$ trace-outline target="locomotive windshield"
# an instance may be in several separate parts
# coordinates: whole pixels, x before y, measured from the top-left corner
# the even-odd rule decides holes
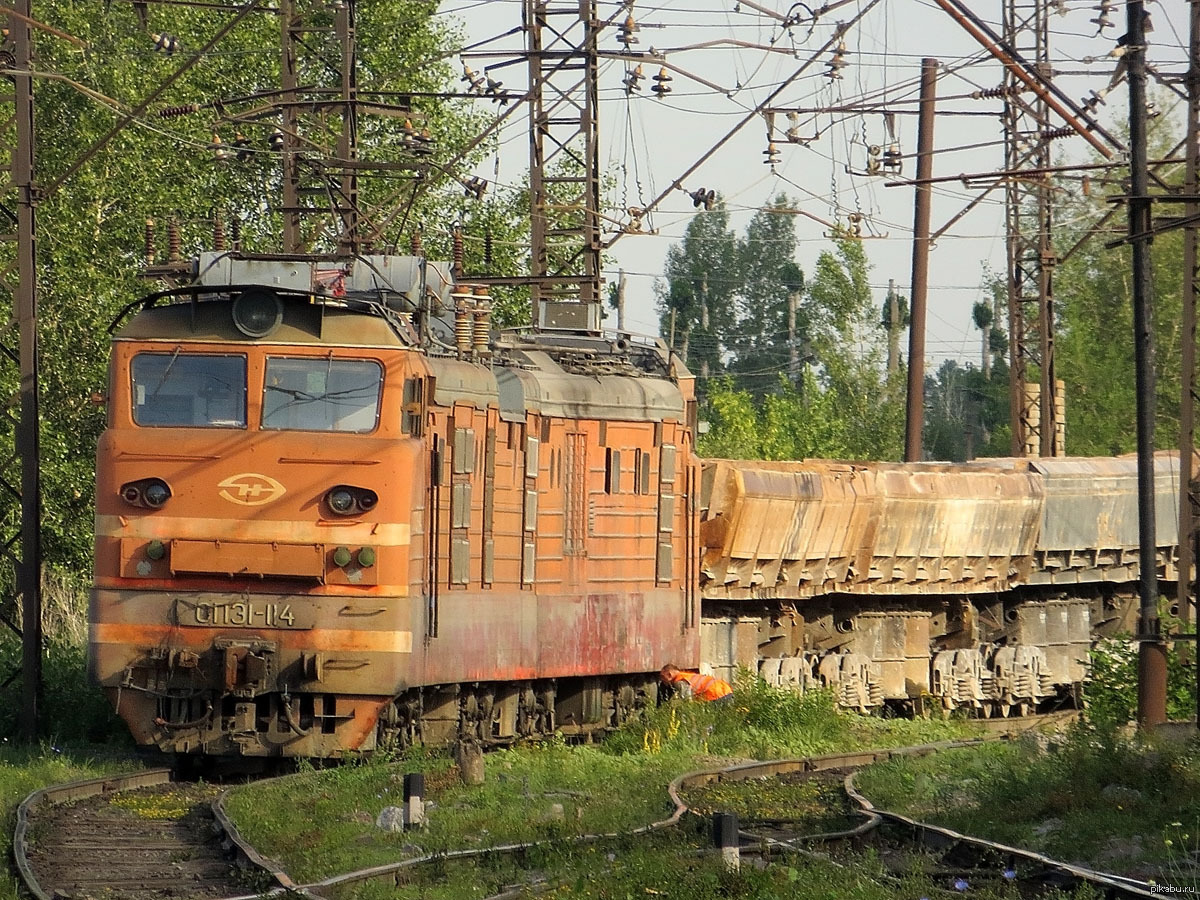
[[[374,361],[308,357],[304,358],[268,358],[264,388],[262,429],[365,433],[374,430],[378,416],[382,378],[382,367]]]
[[[138,425],[165,427],[219,427],[244,428],[246,424],[246,357],[239,355],[206,355],[176,352],[170,353],[138,353],[132,360],[133,418]]]

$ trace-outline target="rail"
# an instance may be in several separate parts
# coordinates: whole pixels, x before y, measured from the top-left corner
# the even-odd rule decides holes
[[[901,814],[877,808],[854,787],[854,773],[868,765],[903,756],[924,755],[976,746],[988,741],[1009,739],[1031,730],[1071,718],[1074,713],[1059,713],[1016,720],[985,720],[981,724],[992,733],[976,739],[940,742],[903,748],[839,753],[709,768],[680,774],[666,788],[673,809],[666,818],[629,831],[579,835],[573,840],[583,843],[648,833],[675,826],[690,810],[681,793],[688,789],[722,781],[734,781],[798,773],[847,772],[842,782],[847,795],[855,802],[865,821],[847,830],[800,836],[789,841],[774,840],[772,844],[797,849],[793,844],[849,840],[863,837],[890,822],[920,837],[936,834],[942,841],[968,845],[1024,861],[1064,879],[1097,885],[1111,897],[1152,897],[1151,884],[1052,859],[1041,854],[963,834],[915,820]],[[225,791],[211,806],[225,843],[242,864],[268,874],[275,886],[265,891],[231,897],[226,900],[250,900],[262,896],[299,895],[319,900],[322,891],[386,877],[430,863],[525,851],[548,842],[540,840],[429,854],[343,873],[306,884],[298,884],[277,863],[262,856],[245,839],[225,811]],[[109,793],[159,785],[170,782],[170,770],[158,769],[121,776],[89,780],[41,789],[30,794],[18,808],[13,844],[18,872],[30,893],[38,900],[54,900],[38,883],[28,856],[31,813],[43,807]],[[747,841],[759,841],[759,837],[743,831]]]

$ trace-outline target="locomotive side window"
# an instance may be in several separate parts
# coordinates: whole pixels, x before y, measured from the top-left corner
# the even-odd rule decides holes
[[[263,429],[363,433],[374,431],[378,418],[383,368],[375,361],[315,358],[268,358],[264,389],[262,423]]]
[[[244,428],[246,424],[246,357],[242,355],[206,355],[176,352],[172,353],[137,353],[132,360],[133,420],[140,426],[163,427],[215,427]]]

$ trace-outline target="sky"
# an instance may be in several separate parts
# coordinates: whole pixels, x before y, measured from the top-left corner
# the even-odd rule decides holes
[[[622,85],[628,63],[604,60],[600,72],[601,170],[614,187],[604,197],[606,214],[619,218],[629,206],[643,206],[664,190],[828,41],[838,21],[851,21],[870,1],[852,0],[806,24],[784,30],[779,19],[792,13],[806,20],[813,5],[775,0],[741,3],[730,0],[600,0],[600,18],[620,22],[631,13],[640,27],[635,50],[664,49],[670,62],[698,78],[673,72],[672,93],[660,99],[648,90],[658,65],[646,65],[643,91],[630,97]],[[753,118],[644,221],[649,234],[625,235],[610,250],[604,277],[614,281],[620,268],[627,276],[627,328],[639,333],[658,334],[654,286],[662,278],[667,248],[680,241],[695,210],[686,190],[715,189],[724,197],[739,235],[754,212],[784,192],[797,208],[797,262],[810,272],[818,254],[830,246],[828,222],[846,225],[851,214],[861,213],[874,293],[881,304],[891,278],[905,295],[911,279],[913,187],[885,185],[893,178],[863,175],[869,146],[889,143],[883,112],[800,115],[798,134],[819,137],[806,145],[777,142],[780,160],[774,167],[763,164],[767,127],[762,117]],[[809,109],[870,103],[894,111],[894,133],[903,154],[915,154],[918,82],[922,57],[940,61],[934,176],[987,172],[1003,168],[1004,151],[1000,101],[970,98],[970,93],[1002,84],[1002,68],[932,0],[879,0],[845,36],[846,53],[840,79],[827,78],[829,52],[781,93],[772,106]],[[1005,272],[1004,193],[999,189],[950,227],[931,252],[926,364],[935,368],[947,359],[978,360],[980,335],[971,322],[971,307],[986,295],[982,287],[988,272]],[[1104,0],[1051,0],[1050,44],[1056,84],[1076,100],[1107,86],[1117,62],[1110,54],[1126,28],[1120,0],[1109,2],[1112,26],[1100,31],[1094,21]],[[468,45],[487,51],[520,51],[522,20],[522,0],[445,0],[438,13],[461,23]],[[1154,24],[1147,60],[1165,74],[1184,71],[1187,3],[1180,0],[1147,3]],[[498,184],[519,185],[528,173],[527,117],[515,113],[505,124],[493,153],[475,173]],[[934,186],[932,223],[936,233],[978,193],[955,180]],[[1100,109],[1100,122],[1115,131],[1126,114],[1127,85],[1121,84]],[[1093,151],[1081,137],[1055,141],[1056,160],[1089,160]],[[999,33],[1003,0],[971,0],[970,7]],[[525,90],[524,66],[510,65],[492,71],[508,90]],[[600,34],[601,51],[622,51],[615,26]],[[476,71],[505,61],[495,56],[467,60]],[[1182,104],[1163,103],[1165,114],[1182,122]],[[913,177],[916,158],[905,158],[902,177]],[[570,0],[549,0],[551,8],[571,6]],[[777,118],[777,133],[790,124]]]

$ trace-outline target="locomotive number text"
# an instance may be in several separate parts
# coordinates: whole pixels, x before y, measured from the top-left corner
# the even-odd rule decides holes
[[[193,621],[186,624],[204,626],[231,627],[264,627],[287,628],[305,627],[297,624],[296,617],[288,603],[239,601],[230,603],[200,602],[191,611]]]

